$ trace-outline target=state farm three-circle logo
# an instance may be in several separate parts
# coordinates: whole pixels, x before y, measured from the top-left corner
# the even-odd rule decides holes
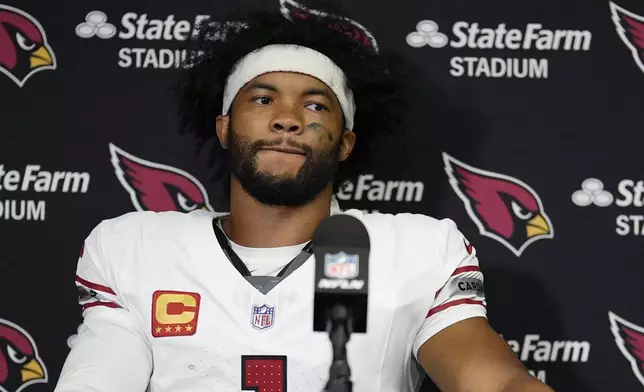
[[[615,234],[622,236],[640,236],[644,235],[644,214],[642,214],[641,209],[644,205],[644,180],[629,178],[618,180],[615,191],[610,189],[614,188],[610,182],[607,187],[602,180],[592,177],[582,181],[580,189],[577,189],[572,193],[571,200],[574,204],[580,207],[587,207],[593,209],[597,208],[602,209],[604,214],[617,214],[618,207],[622,213],[615,216]]]
[[[468,214],[477,226],[481,235],[494,239],[513,252],[516,256],[520,256],[529,245],[540,239],[553,238],[554,234],[553,227],[545,211],[539,195],[530,187],[520,180],[506,175],[476,168],[459,161],[443,152],[444,167],[451,186],[455,192],[463,202]]]
[[[52,70],[56,68],[56,61],[54,53],[47,40],[45,30],[35,18],[22,10],[0,3],[0,72],[7,76],[21,88],[34,74],[46,70]]]
[[[203,208],[214,211],[209,202],[207,192],[201,183],[193,175],[174,167],[146,160],[129,153],[110,143],[111,161],[114,167],[116,175],[121,184],[129,193],[134,207],[140,211],[171,211],[188,212]]]

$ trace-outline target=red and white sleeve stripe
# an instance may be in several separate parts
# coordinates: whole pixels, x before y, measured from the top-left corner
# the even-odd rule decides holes
[[[437,333],[453,324],[466,319],[476,317],[486,317],[486,305],[483,287],[483,275],[477,265],[469,265],[456,268],[445,285],[436,292],[434,301],[425,318],[414,341],[413,352],[416,356],[422,344]]]
[[[433,305],[425,317],[429,318],[438,313],[455,306],[464,305],[477,305],[486,306],[483,285],[484,278],[479,266],[472,265],[457,268],[450,277],[445,285],[436,292]]]
[[[79,303],[83,308],[83,310],[98,306],[103,306],[111,308],[122,308],[118,303],[118,298],[115,292],[110,287],[89,281],[77,275],[75,281],[79,294]]]

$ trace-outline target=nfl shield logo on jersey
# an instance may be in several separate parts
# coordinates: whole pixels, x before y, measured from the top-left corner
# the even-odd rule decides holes
[[[340,252],[336,254],[325,254],[325,275],[330,278],[345,279],[352,279],[358,276],[359,270],[359,255],[351,255],[344,252]]]
[[[274,323],[274,308],[266,305],[258,306],[254,305],[252,315],[252,321],[251,323],[253,327],[261,331],[272,327]]]

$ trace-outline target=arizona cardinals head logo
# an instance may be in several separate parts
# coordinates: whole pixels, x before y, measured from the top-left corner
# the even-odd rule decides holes
[[[644,328],[627,321],[609,311],[609,318],[611,325],[611,330],[615,338],[617,345],[624,356],[630,361],[633,372],[640,382],[644,385]]]
[[[292,0],[280,0],[280,10],[283,16],[292,21],[300,20],[305,21],[313,19],[317,21],[327,21],[330,28],[344,33],[351,38],[358,42],[361,42],[365,47],[370,48],[377,53],[378,51],[378,45],[373,35],[363,26],[351,19],[344,17],[330,14],[320,11],[310,9]]]
[[[207,193],[201,183],[189,173],[173,167],[145,160],[128,153],[116,146],[110,143],[111,161],[115,169],[116,174],[123,187],[130,193],[132,202],[138,211],[172,211],[189,212],[201,208],[206,208],[211,211],[213,210],[209,203]]]
[[[37,350],[36,345],[33,339],[24,329],[17,325],[4,319],[0,319],[0,392],[18,392],[35,383],[46,383],[48,380],[47,372],[42,360],[39,356]]]
[[[445,169],[452,187],[463,202],[470,217],[475,223],[479,229],[480,234],[497,240],[518,256],[533,242],[540,239],[553,237],[553,228],[538,196],[529,186],[516,178],[475,168],[459,161],[447,154],[443,153]]]
[[[644,17],[628,11],[612,2],[610,2],[610,7],[612,14],[612,19],[616,26],[616,29],[621,39],[631,51],[634,59],[636,63],[644,73]]]
[[[54,54],[46,39],[45,31],[35,18],[21,10],[5,5],[0,4],[0,71],[6,75],[21,87],[31,76],[40,71],[57,68]]]

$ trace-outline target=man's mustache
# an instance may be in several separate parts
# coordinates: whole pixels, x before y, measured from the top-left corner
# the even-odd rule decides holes
[[[281,145],[285,143],[285,144],[289,146],[300,150],[304,152],[307,157],[312,156],[313,152],[311,147],[305,144],[299,143],[291,139],[281,139],[265,140],[259,140],[252,143],[251,148],[252,153],[255,154],[260,150],[266,147],[272,147]]]

